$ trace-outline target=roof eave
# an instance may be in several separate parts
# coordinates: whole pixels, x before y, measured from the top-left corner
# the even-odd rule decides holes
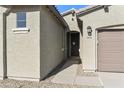
[[[54,5],[48,5],[48,7],[55,15],[62,24],[67,28],[68,28],[68,25],[64,19],[59,12]]]
[[[50,8],[48,9],[52,11],[61,23],[61,24],[67,28],[68,28],[68,26],[66,22],[59,12],[58,11],[54,5],[47,5],[48,8]],[[11,11],[11,7],[14,5],[3,5],[3,6],[8,8],[9,9],[5,12],[10,12]]]
[[[83,8],[85,9],[77,12],[77,16],[84,15],[88,13],[92,13],[91,12],[99,9],[104,8],[104,5],[96,5],[89,8],[85,8],[87,9]]]
[[[72,9],[66,11],[60,14],[63,16],[65,16],[76,12],[76,9],[72,8]]]

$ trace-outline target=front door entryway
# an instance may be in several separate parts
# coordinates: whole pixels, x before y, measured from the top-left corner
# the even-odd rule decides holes
[[[69,32],[68,35],[67,40],[68,38],[68,43],[67,41],[68,45],[68,51],[69,49],[68,54],[70,56],[79,56],[79,47],[80,33],[78,32]]]
[[[79,33],[71,33],[71,56],[79,56]]]

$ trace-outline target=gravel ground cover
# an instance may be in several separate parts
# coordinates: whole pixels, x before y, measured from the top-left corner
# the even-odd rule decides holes
[[[57,84],[49,82],[43,81],[39,82],[29,81],[23,81],[8,79],[4,80],[0,80],[0,88],[91,88],[95,86],[85,86],[73,85],[61,84]]]

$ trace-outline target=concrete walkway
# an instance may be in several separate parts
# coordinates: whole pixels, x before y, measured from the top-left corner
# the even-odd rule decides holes
[[[59,72],[60,73],[57,73],[51,81],[51,82],[55,83],[64,84],[79,85],[87,87],[103,87],[102,83],[99,77],[97,76],[99,75],[94,75],[88,74],[84,72],[82,73],[84,74],[81,73],[82,71],[81,67],[79,71],[79,66],[83,65],[81,64],[80,63],[80,59],[78,58],[69,58],[71,59],[67,60],[66,64],[63,66]]]
[[[105,88],[124,88],[124,73],[119,73],[105,72],[98,72],[98,74],[102,81]]]
[[[60,72],[56,74],[52,81],[52,82],[56,83],[69,84],[73,84],[75,80],[77,72],[78,65],[79,63],[79,59],[77,58],[78,59],[74,58],[70,58],[72,59],[67,60],[66,64],[62,67]]]

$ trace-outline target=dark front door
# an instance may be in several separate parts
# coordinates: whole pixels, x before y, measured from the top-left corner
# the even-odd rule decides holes
[[[79,56],[79,33],[71,33],[71,56]]]

